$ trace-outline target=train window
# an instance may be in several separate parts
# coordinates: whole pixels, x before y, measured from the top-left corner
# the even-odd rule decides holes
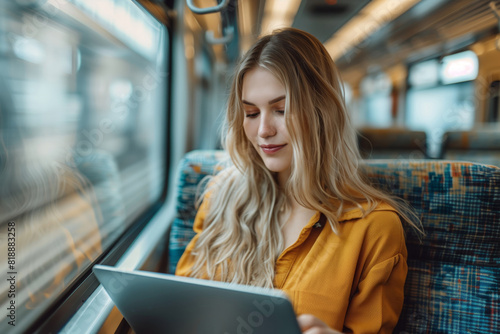
[[[356,128],[360,128],[364,126],[365,122],[363,118],[364,116],[363,111],[361,107],[362,101],[356,94],[360,94],[357,92],[355,92],[352,85],[345,80],[343,84],[344,93],[344,97],[347,109],[349,111],[352,123]]]
[[[2,240],[0,254],[0,269],[9,279],[0,281],[0,307],[8,312],[7,321],[0,322],[0,333],[14,329],[24,331],[69,286],[131,226],[139,215],[160,199],[166,178],[165,165],[166,139],[166,74],[168,37],[166,29],[132,1],[0,1],[0,219]]]
[[[360,84],[360,88],[362,96],[362,109],[365,114],[361,116],[365,121],[364,126],[385,128],[391,126],[393,121],[392,116],[392,106],[393,104],[391,95],[392,87],[392,83],[388,75],[383,72],[377,74],[368,76],[363,79]]]
[[[443,58],[442,62],[431,60],[416,64],[410,67],[408,74],[409,87],[406,100],[407,109],[405,124],[409,129],[425,131],[427,135],[428,155],[435,158],[440,156],[445,132],[451,130],[467,130],[472,128],[474,123],[474,84],[472,80],[477,76],[477,58],[471,50]]]
[[[473,94],[474,90],[473,82],[464,82],[451,85],[420,89],[413,88],[408,90],[407,99],[407,114],[406,123],[409,128],[415,130],[422,130],[427,132],[429,156],[434,157],[439,157],[444,132],[451,130],[467,130],[472,128],[474,121],[474,98]]]
[[[408,81],[412,87],[424,87],[435,86],[438,84],[439,74],[439,63],[437,59],[433,59],[428,61],[422,62],[415,65],[408,74]]]

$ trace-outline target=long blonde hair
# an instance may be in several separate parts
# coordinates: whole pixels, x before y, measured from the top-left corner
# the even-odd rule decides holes
[[[368,214],[381,202],[389,203],[398,210],[404,220],[419,229],[418,219],[405,204],[374,188],[365,181],[359,171],[361,158],[357,147],[356,132],[351,123],[345,105],[341,80],[335,64],[321,42],[308,33],[288,27],[263,37],[243,56],[236,68],[227,105],[225,137],[222,142],[234,165],[213,180],[207,190],[210,194],[203,230],[193,250],[195,262],[191,272],[192,276],[266,287],[273,287],[275,261],[283,250],[284,242],[279,221],[280,209],[289,210],[287,195],[304,207],[321,212],[328,220],[333,231],[337,234],[338,218],[346,209],[346,204],[353,204]],[[275,174],[267,169],[258,153],[246,137],[243,127],[244,111],[242,100],[242,86],[245,73],[256,67],[261,67],[269,71],[282,83],[286,90],[285,120],[291,139],[293,154],[290,177],[283,188],[279,187]],[[360,204],[368,203],[366,211]]]

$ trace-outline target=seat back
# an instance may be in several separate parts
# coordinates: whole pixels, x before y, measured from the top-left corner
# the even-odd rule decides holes
[[[223,151],[210,150],[202,151],[188,152],[180,163],[178,170],[177,185],[177,192],[176,196],[177,200],[176,208],[177,214],[171,226],[169,241],[169,272],[174,273],[178,262],[188,244],[195,234],[193,230],[194,219],[197,211],[196,206],[197,196],[203,192],[203,183],[200,182],[207,176],[214,175],[222,169],[222,163],[226,160],[227,156]]]
[[[491,333],[499,330],[500,317],[500,169],[489,166],[470,163],[442,161],[368,161],[364,170],[372,182],[391,191],[395,195],[408,201],[414,208],[422,221],[426,234],[421,242],[411,229],[405,228],[409,270],[406,283],[404,307],[395,333],[465,333],[484,332]]]
[[[363,128],[358,130],[358,144],[362,157],[366,159],[423,159],[427,157],[426,133],[422,131],[413,131],[408,129],[396,128],[386,128],[382,129],[374,128]]]
[[[427,234],[421,242],[411,228],[406,227],[409,271],[405,288],[405,304],[395,333],[433,333],[496,332],[500,321],[500,169],[478,164],[431,160],[414,161],[396,160],[365,160],[364,171],[373,183],[408,201],[415,209],[421,219]],[[186,155],[180,167],[178,194],[178,216],[173,224],[170,240],[170,272],[174,271],[175,267],[187,244],[194,235],[192,227],[196,211],[194,203],[199,181],[204,177],[220,171],[218,164],[226,155],[220,151],[195,151]]]
[[[443,158],[449,160],[454,160],[471,161],[479,163],[500,166],[500,128],[493,128],[491,129],[478,129],[467,131],[450,131],[445,133],[443,147]]]

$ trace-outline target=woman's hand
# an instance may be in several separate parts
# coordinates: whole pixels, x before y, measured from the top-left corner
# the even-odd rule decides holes
[[[302,314],[297,317],[298,323],[303,334],[337,334],[341,333],[328,327],[329,326],[316,317],[310,314]]]

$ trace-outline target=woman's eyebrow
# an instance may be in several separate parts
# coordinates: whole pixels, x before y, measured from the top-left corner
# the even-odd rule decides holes
[[[269,106],[270,105],[271,105],[282,100],[286,98],[286,97],[287,96],[283,95],[268,101]],[[255,104],[247,101],[246,100],[242,100],[242,103],[248,105],[255,106]]]

